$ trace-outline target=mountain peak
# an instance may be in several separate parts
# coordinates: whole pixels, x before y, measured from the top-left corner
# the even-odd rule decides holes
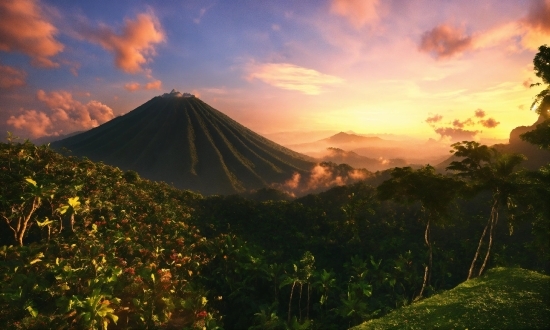
[[[190,93],[182,93],[176,90],[177,89],[171,89],[173,90],[169,93],[165,93],[161,96],[164,98],[178,97],[182,97],[187,98],[191,97],[195,97],[196,96]]]

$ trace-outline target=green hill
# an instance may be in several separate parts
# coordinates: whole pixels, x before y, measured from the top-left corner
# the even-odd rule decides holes
[[[539,273],[518,268],[496,268],[489,271],[485,276],[465,282],[453,289],[395,311],[382,318],[366,322],[354,328],[355,330],[366,329],[546,329],[550,327],[550,277]]]

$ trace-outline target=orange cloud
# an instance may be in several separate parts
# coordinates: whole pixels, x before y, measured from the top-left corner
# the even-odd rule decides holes
[[[26,72],[22,70],[19,70],[13,67],[0,65],[0,88],[4,89],[21,86],[25,85]]]
[[[48,109],[47,111],[27,110],[22,110],[18,116],[12,116],[7,120],[7,124],[19,129],[25,130],[33,137],[48,136],[64,134],[79,130],[87,130],[106,122],[114,118],[114,114],[111,108],[95,100],[90,101],[85,104],[73,99],[72,94],[66,91],[56,91],[48,93],[40,89],[37,93],[37,99],[42,102]]]
[[[154,89],[156,90],[160,90],[162,86],[162,81],[158,80],[155,80],[155,81],[147,83],[145,86],[145,89],[150,90]]]
[[[140,89],[141,87],[139,83],[135,82],[131,82],[124,85],[124,88],[129,91],[132,92]]]
[[[365,24],[377,22],[379,18],[378,8],[379,4],[379,0],[332,0],[330,11],[335,14],[342,16],[348,19],[355,28],[362,28]]]
[[[33,65],[50,68],[59,66],[59,64],[49,59],[63,50],[65,46],[54,38],[57,30],[42,14],[36,0],[4,0],[0,2],[0,11],[1,15],[0,24],[0,50],[9,52],[14,51],[21,52],[31,57]]]
[[[279,88],[298,91],[310,95],[320,95],[324,86],[339,84],[343,82],[342,78],[321,73],[315,70],[302,67],[286,63],[270,63],[259,65],[251,65],[249,69],[250,73],[247,79],[258,79],[266,83]]]
[[[136,20],[126,19],[124,27],[121,33],[117,34],[113,29],[105,25],[101,25],[98,29],[88,28],[81,31],[81,35],[84,39],[98,44],[115,55],[115,63],[117,67],[125,72],[132,73],[140,72],[144,70],[142,66],[150,60],[152,56],[156,54],[154,45],[164,41],[165,37],[158,20],[153,14],[147,13],[137,15]]]
[[[431,30],[424,33],[421,38],[419,50],[424,52],[431,53],[438,59],[443,59],[452,57],[461,53],[473,47],[472,37],[464,35],[464,33],[460,30],[444,24],[437,26]]]
[[[162,86],[162,81],[158,80],[157,80],[147,83],[143,86],[139,83],[135,82],[131,82],[124,85],[124,88],[128,91],[132,92],[143,89],[148,90],[160,90]]]
[[[48,131],[52,128],[52,123],[49,117],[45,113],[34,110],[24,110],[23,113],[17,116],[12,116],[7,120],[7,124],[14,127],[18,129],[22,129],[28,132],[31,137],[35,138],[43,136],[49,136],[55,134]]]

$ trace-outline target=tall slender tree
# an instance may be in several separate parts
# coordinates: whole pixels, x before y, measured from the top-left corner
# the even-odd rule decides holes
[[[494,239],[494,231],[498,221],[499,213],[499,208],[503,205],[507,205],[510,200],[518,189],[516,168],[526,157],[520,154],[512,154],[500,153],[496,149],[482,145],[474,141],[464,141],[451,145],[454,149],[454,155],[463,159],[454,161],[445,169],[454,171],[457,176],[466,178],[472,191],[478,191],[489,190],[492,194],[491,209],[488,221],[483,231],[468,273],[468,279],[473,277],[475,265],[478,259],[485,237],[489,232],[486,253],[483,262],[477,275],[482,274],[488,262]]]
[[[429,165],[416,170],[412,169],[411,167],[395,168],[391,171],[391,178],[383,183],[377,188],[378,196],[381,200],[393,199],[399,202],[419,202],[422,213],[422,220],[426,225],[424,233],[424,240],[428,250],[428,260],[425,267],[423,283],[418,297],[422,297],[425,289],[430,281],[433,259],[433,246],[431,236],[431,226],[441,224],[446,216],[450,204],[455,198],[459,192],[461,183],[455,179],[436,173],[435,168]]]

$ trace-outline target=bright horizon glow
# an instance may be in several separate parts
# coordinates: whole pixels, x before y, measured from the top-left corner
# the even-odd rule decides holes
[[[61,135],[94,127],[173,89],[194,94],[205,102],[256,132],[269,136],[280,132],[353,131],[360,134],[392,134],[447,142],[460,136],[470,136],[476,139],[507,139],[511,130],[517,126],[534,124],[538,116],[529,108],[539,89],[528,86],[540,80],[533,74],[532,61],[539,45],[550,44],[550,0],[528,0],[529,6],[514,0],[486,0],[465,5],[460,1],[421,0],[410,2],[368,0],[282,1],[275,3],[244,1],[236,4],[212,0],[164,1],[116,1],[6,0],[0,3],[0,128],[26,139]],[[477,110],[482,110],[485,117],[476,117]],[[427,118],[441,118],[428,124]]]

